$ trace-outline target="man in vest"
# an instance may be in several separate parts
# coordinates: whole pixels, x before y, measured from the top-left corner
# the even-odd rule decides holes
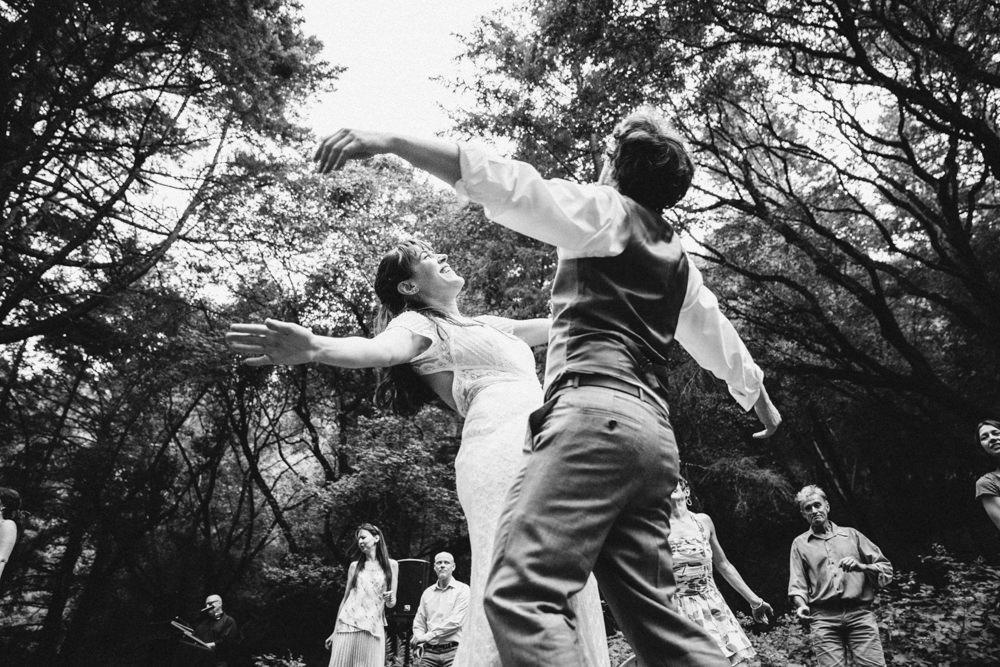
[[[681,199],[691,183],[693,166],[684,146],[655,114],[640,111],[618,124],[602,175],[595,185],[543,178],[527,163],[493,157],[475,146],[344,129],[323,140],[314,157],[322,174],[340,168],[346,161],[391,152],[454,186],[459,195],[483,205],[488,219],[557,248],[558,264],[552,290],[553,316],[546,365],[546,403],[531,416],[531,457],[514,485],[498,529],[494,560],[484,604],[505,665],[578,665],[584,662],[567,599],[582,588],[591,570],[641,665],[729,665],[710,637],[676,611],[672,603],[674,585],[669,548],[669,498],[678,478],[678,454],[664,394],[665,364],[669,346],[676,338],[698,363],[724,381],[744,410],[753,407],[766,428],[755,437],[769,437],[781,421],[763,386],[763,375],[681,246],[680,239],[661,214]]]

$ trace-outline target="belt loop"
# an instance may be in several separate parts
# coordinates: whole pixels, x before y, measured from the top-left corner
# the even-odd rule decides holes
[[[575,388],[579,387],[580,378],[580,374],[575,373],[570,376],[569,381],[569,386]]]

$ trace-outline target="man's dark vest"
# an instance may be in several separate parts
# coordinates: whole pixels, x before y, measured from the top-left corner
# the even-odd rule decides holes
[[[552,291],[553,320],[547,357],[546,384],[553,387],[566,374],[601,374],[657,390],[652,374],[663,376],[668,349],[673,340],[679,314],[685,298],[688,279],[688,262],[678,237],[665,220],[627,197],[623,197],[627,212],[626,224],[630,229],[629,239],[623,252],[616,256],[561,259],[557,268]]]

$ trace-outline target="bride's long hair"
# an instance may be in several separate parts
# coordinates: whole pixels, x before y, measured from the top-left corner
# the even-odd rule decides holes
[[[446,338],[447,334],[438,324],[442,320],[461,325],[441,310],[427,306],[416,296],[403,295],[398,289],[398,284],[413,277],[413,267],[419,263],[423,253],[434,251],[425,243],[411,238],[402,242],[383,256],[377,271],[374,286],[379,305],[375,322],[375,334],[382,333],[392,319],[407,310],[417,312],[429,318],[436,325],[439,336]],[[437,396],[408,363],[377,370],[378,380],[375,395],[375,402],[378,407],[392,410],[398,414],[406,416],[414,414],[426,404],[438,400]]]

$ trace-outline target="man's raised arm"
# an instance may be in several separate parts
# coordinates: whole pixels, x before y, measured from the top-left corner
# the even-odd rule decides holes
[[[703,283],[701,273],[688,257],[688,280],[687,293],[679,316],[675,334],[676,339],[703,369],[708,370],[726,383],[731,394],[745,411],[753,408],[765,429],[754,434],[755,438],[767,438],[775,433],[781,421],[780,414],[771,401],[764,387],[762,371],[752,358],[744,343],[731,323],[720,310],[717,298]]]
[[[610,186],[576,183],[561,179],[545,179],[528,163],[493,156],[477,146],[457,144],[441,139],[420,139],[388,133],[342,129],[322,141],[314,156],[319,173],[327,173],[339,169],[351,160],[367,158],[377,154],[392,153],[453,186],[460,196],[483,205],[488,218],[517,232],[567,251],[592,256],[611,256],[619,254],[627,241],[624,223],[626,211],[620,195]]]
[[[397,155],[418,168],[431,174],[453,187],[461,178],[458,144],[437,138],[421,139],[383,132],[372,132],[349,129],[342,129],[322,140],[313,158],[318,164],[317,168],[320,173],[327,173],[341,168],[350,160],[364,159],[379,154],[391,153]]]

